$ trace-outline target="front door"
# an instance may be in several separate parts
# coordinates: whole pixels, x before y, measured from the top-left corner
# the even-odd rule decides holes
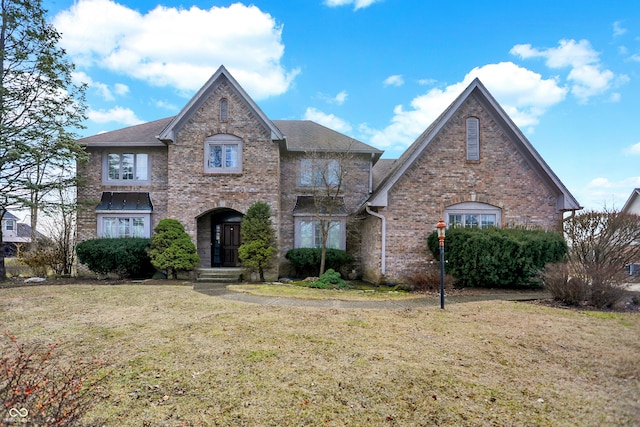
[[[240,234],[240,223],[232,223],[225,222],[214,224],[213,228],[212,251],[212,267],[235,267],[239,266],[238,249],[241,243]]]

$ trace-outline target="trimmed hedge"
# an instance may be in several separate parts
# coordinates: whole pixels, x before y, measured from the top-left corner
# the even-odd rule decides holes
[[[100,275],[115,274],[122,278],[148,278],[152,276],[155,270],[152,265],[147,251],[149,247],[150,239],[146,238],[100,238],[83,241],[76,246],[76,251],[79,262],[86,265],[90,270]]]
[[[295,269],[298,276],[317,276],[319,271],[321,258],[321,248],[298,248],[287,251],[286,257]],[[352,262],[352,258],[345,251],[337,249],[327,248],[325,260],[325,270],[332,269],[338,271],[343,266]]]
[[[561,261],[567,253],[569,247],[560,233],[539,230],[507,229],[487,228],[489,229],[454,228],[447,231],[445,242],[446,272],[454,276],[457,285],[471,287],[484,287],[499,288],[532,285],[534,276],[547,264]],[[437,233],[435,232],[428,236],[428,246],[435,258],[439,261],[439,251]]]

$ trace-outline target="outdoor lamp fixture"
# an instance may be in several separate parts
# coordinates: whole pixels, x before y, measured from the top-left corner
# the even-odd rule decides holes
[[[445,271],[444,248],[445,232],[446,226],[445,222],[441,219],[436,226],[439,241],[440,265],[440,301],[441,309],[444,309],[444,275]]]

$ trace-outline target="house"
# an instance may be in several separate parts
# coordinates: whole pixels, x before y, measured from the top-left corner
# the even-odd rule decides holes
[[[526,225],[557,229],[564,213],[582,208],[478,79],[474,81],[397,160],[382,159],[380,150],[310,121],[270,120],[222,65],[176,116],[84,138],[90,161],[77,169],[85,183],[78,190],[78,199],[92,207],[78,214],[78,240],[100,237],[149,236],[160,219],[171,217],[180,221],[197,246],[202,268],[236,266],[242,216],[253,202],[263,201],[271,205],[279,250],[278,275],[290,274],[284,254],[291,248],[319,245],[318,219],[331,216],[329,246],[347,250],[355,259],[355,268],[366,281],[397,280],[423,268],[431,259],[425,240],[441,217],[450,225],[473,227]],[[325,212],[314,202],[323,197],[333,200],[331,212]],[[319,180],[338,192],[323,194]]]
[[[2,237],[4,257],[16,257],[22,250],[26,249],[31,242],[31,226],[27,224],[18,222],[18,217],[6,210],[2,218]]]

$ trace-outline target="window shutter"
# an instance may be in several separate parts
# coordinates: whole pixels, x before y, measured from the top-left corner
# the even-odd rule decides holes
[[[467,160],[479,160],[479,120],[474,117],[470,117],[466,119],[466,136],[467,156]]]

